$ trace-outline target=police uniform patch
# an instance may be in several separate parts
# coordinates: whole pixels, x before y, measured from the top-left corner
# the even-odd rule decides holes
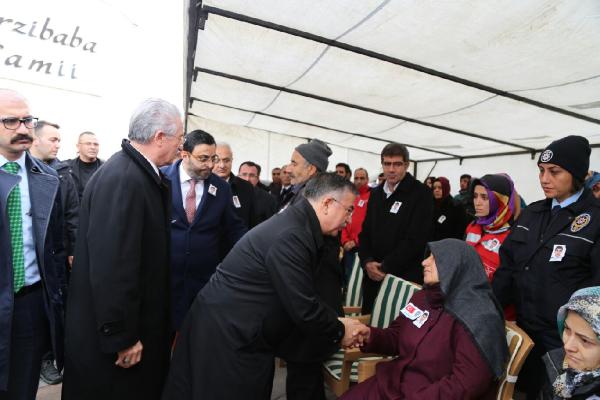
[[[583,213],[576,217],[574,221],[572,222],[570,231],[574,233],[579,231],[589,224],[591,220],[591,215],[587,213]]]
[[[548,149],[549,150],[545,150],[540,157],[540,161],[543,162],[547,162],[551,160],[553,156],[553,152],[552,151]]]

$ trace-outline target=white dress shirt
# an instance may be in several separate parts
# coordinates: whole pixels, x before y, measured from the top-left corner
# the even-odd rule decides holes
[[[183,167],[183,161],[179,167],[180,185],[181,189],[183,206],[184,210],[186,206],[186,196],[190,188],[190,182],[191,178],[188,174]],[[197,180],[195,187],[196,197],[196,210],[198,210],[199,204],[203,195],[204,191],[204,180]]]
[[[29,187],[25,159],[25,152],[23,152],[21,157],[15,161],[19,166],[19,170],[17,174],[21,179],[19,185],[21,201],[22,222],[23,236],[24,261],[25,275],[25,286],[31,285],[39,281],[40,277],[35,248],[35,244],[33,232],[31,205]],[[0,155],[0,169],[9,161],[4,156]]]

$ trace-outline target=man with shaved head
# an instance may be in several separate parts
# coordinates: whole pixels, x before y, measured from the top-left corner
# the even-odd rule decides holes
[[[254,188],[252,184],[236,176],[232,173],[233,155],[231,147],[228,143],[221,142],[216,144],[216,150],[217,160],[213,167],[213,173],[230,184],[232,195],[232,203],[238,216],[244,223],[247,229],[250,229],[256,225],[256,214],[255,207]]]
[[[0,89],[0,349],[0,399],[11,399],[35,400],[38,386],[42,356],[51,347],[57,359],[58,368],[62,368],[63,342],[63,297],[65,289],[64,266],[65,259],[62,238],[62,219],[60,201],[59,178],[54,170],[28,153],[33,141],[33,131],[38,121],[31,113],[26,99],[18,93],[7,89]]]

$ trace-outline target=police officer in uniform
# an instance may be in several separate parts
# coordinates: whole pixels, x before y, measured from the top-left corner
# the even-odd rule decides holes
[[[584,188],[584,180],[589,167],[590,143],[582,136],[567,136],[551,143],[540,155],[538,162],[540,183],[547,199],[533,203],[523,211],[500,250],[501,263],[492,283],[495,294],[503,305],[516,304],[517,322],[535,342],[535,346],[528,358],[519,376],[520,389],[526,391],[528,399],[535,399],[544,383],[544,370],[541,357],[546,351],[563,346],[556,327],[556,315],[559,307],[568,301],[573,292],[581,288],[600,285],[600,204],[589,189]]]

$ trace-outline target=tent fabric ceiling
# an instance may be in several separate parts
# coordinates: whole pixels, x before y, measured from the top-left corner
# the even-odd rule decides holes
[[[411,146],[411,156],[415,161],[492,155],[541,149],[553,139],[569,134],[588,136],[592,144],[600,143],[600,26],[600,1],[543,0],[482,2],[478,1],[453,2],[369,0],[358,2],[336,0],[324,2],[282,1],[204,0],[200,7],[206,18],[198,31],[194,60],[195,78],[191,85],[189,113],[200,118],[301,138],[320,138],[331,144],[354,151],[379,152],[386,141],[397,141]],[[349,47],[362,49],[362,53],[352,51]]]

